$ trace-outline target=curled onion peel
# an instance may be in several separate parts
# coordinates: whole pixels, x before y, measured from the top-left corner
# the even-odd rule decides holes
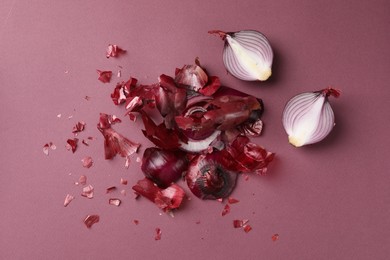
[[[332,130],[335,124],[335,118],[334,113],[328,101],[328,97],[331,96],[337,97],[340,95],[340,91],[330,87],[319,91],[302,93],[293,97],[293,98],[289,100],[284,109],[282,121],[285,130],[288,135],[289,143],[296,147],[299,147],[319,142],[325,138]]]
[[[223,61],[226,69],[234,76],[242,80],[251,81],[265,81],[271,76],[272,72],[273,52],[270,44],[267,38],[260,32],[253,30],[244,30],[237,32],[225,32],[218,30],[209,31],[210,34],[215,34],[221,37],[225,42],[223,53]]]
[[[138,181],[137,184],[132,187],[132,189],[142,196],[146,198],[156,204],[156,206],[166,212],[175,209],[179,208],[182,203],[185,196],[185,192],[180,186],[176,184],[172,184],[168,187],[164,189],[159,188],[154,182],[147,178]]]

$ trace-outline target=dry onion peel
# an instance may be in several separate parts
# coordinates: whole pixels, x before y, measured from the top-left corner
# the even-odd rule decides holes
[[[334,113],[328,101],[328,97],[331,96],[337,97],[340,95],[340,91],[330,87],[319,91],[302,93],[293,97],[286,105],[284,110],[282,119],[285,130],[288,135],[288,140],[293,146],[298,147],[319,142],[325,138],[332,130],[335,124],[335,118]]]

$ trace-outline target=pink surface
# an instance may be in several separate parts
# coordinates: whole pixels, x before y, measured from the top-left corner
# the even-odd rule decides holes
[[[44,1],[2,0],[0,7],[0,99],[1,103],[0,206],[0,259],[389,259],[390,245],[389,133],[390,1],[206,1],[114,1]],[[135,200],[130,187],[143,176],[134,156],[129,169],[124,169],[122,158],[104,161],[102,137],[96,128],[100,111],[123,117],[123,110],[113,105],[109,96],[117,80],[125,80],[130,74],[146,84],[155,82],[161,73],[172,75],[176,67],[192,63],[196,56],[212,75],[220,76],[222,83],[262,98],[267,108],[263,118],[266,126],[263,136],[252,140],[277,154],[266,177],[252,176],[247,182],[241,177],[232,196],[240,200],[227,216],[221,216],[224,204],[213,201],[202,201],[194,197],[172,218],[144,199]],[[330,136],[320,144],[298,149],[289,145],[281,123],[281,114],[288,99],[301,92],[321,89],[330,85],[342,89],[341,98],[331,100],[338,124]],[[212,29],[234,31],[248,28],[261,31],[267,35],[275,51],[274,74],[266,83],[240,81],[225,73],[222,61],[222,41],[206,32]],[[96,137],[88,147],[81,145],[74,155],[65,149],[66,139],[71,138],[73,125],[81,119],[87,123],[86,129],[79,138]],[[116,129],[131,139],[142,143],[144,148],[151,144],[140,133],[141,124],[124,120]],[[81,187],[73,184],[83,173],[95,188],[95,198],[89,199],[80,196]],[[117,71],[119,65],[123,67],[121,79],[114,77],[111,84],[103,84],[97,80],[96,69]],[[110,42],[127,49],[127,54],[117,59],[105,59],[105,49]],[[248,219],[253,230],[248,233],[233,228],[233,219]],[[82,221],[87,214],[100,214],[100,222],[87,230]],[[105,194],[106,188],[114,185],[127,191],[125,198],[117,191],[111,195]],[[42,153],[42,146],[51,141],[58,147],[47,156]],[[89,169],[83,168],[80,160],[85,156],[91,156],[95,164]],[[123,204],[119,207],[108,205],[108,199],[113,196],[122,198]],[[67,193],[76,197],[67,208],[62,205]],[[161,240],[154,241],[156,227],[162,230]],[[120,177],[128,180],[128,186],[120,185]],[[280,237],[276,242],[271,239],[276,232]],[[136,226],[132,220],[140,220]]]

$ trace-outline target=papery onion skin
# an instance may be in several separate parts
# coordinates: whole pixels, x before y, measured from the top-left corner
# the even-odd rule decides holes
[[[150,147],[145,150],[143,156],[142,160],[141,169],[146,177],[150,179],[160,187],[165,188],[180,178],[186,170],[188,166],[188,161],[184,153],[179,151],[173,151],[165,150],[155,147]]]
[[[214,200],[228,197],[235,187],[238,174],[235,170],[235,162],[225,150],[220,151],[215,151],[211,153],[197,156],[191,161],[186,177],[187,184],[193,194],[202,199],[209,199]]]
[[[283,121],[283,125],[288,136],[289,143],[296,147],[312,144],[322,141],[332,130],[335,124],[335,118],[334,113],[328,101],[328,97],[331,96],[337,97],[341,94],[339,90],[330,87],[319,91],[302,93],[293,97],[293,98],[289,100],[284,109],[282,121]]]
[[[172,184],[168,187],[166,189],[162,189],[156,186],[154,182],[147,178],[138,181],[132,188],[135,192],[153,202],[157,206],[165,212],[171,211],[180,207],[185,197],[185,191],[181,187],[176,184]]]
[[[257,81],[255,80],[263,81],[267,80],[272,74],[273,52],[271,45],[265,35],[255,30],[244,30],[237,32],[225,32],[218,30],[209,31],[210,34],[215,34],[221,37],[225,42],[223,53],[223,61],[226,69],[234,76],[242,80],[249,81]]]

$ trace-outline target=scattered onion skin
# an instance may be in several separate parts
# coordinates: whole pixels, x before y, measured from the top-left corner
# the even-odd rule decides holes
[[[155,183],[161,188],[166,188],[172,183],[178,180],[183,174],[186,170],[188,166],[188,161],[186,157],[183,153],[179,151],[175,151],[165,150],[155,147],[148,147],[144,152],[141,165],[141,169],[146,177],[150,179]]]
[[[272,75],[273,50],[266,36],[259,32],[254,30],[244,30],[236,32],[225,32],[218,30],[213,30],[208,33],[220,36],[225,43],[223,53],[223,60],[225,67],[230,74],[242,80],[249,81],[265,81]]]
[[[337,97],[341,94],[339,90],[330,87],[319,91],[302,93],[293,97],[293,98],[289,100],[284,109],[282,121],[285,130],[288,135],[289,143],[296,147],[299,147],[320,142],[329,134],[335,125],[335,118],[334,113],[328,101],[328,97],[331,96]]]

